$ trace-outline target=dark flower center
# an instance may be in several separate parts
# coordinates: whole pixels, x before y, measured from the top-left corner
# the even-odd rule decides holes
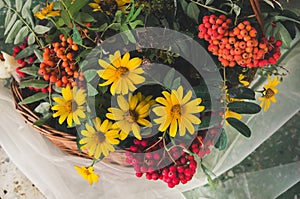
[[[175,104],[177,105],[172,106],[171,111],[171,116],[174,118],[179,119],[181,116],[181,106],[179,104]]]
[[[274,96],[275,94],[275,93],[272,89],[268,88],[265,92],[265,97],[268,99]]]

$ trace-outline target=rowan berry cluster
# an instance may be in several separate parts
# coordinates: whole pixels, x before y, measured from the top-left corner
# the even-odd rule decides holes
[[[249,21],[244,21],[240,23],[235,27],[231,28],[232,24],[232,20],[228,18],[224,15],[221,15],[218,17],[214,15],[208,16],[203,16],[203,23],[198,26],[199,32],[198,37],[205,40],[209,42],[208,50],[214,55],[218,56],[218,59],[224,67],[234,67],[236,64],[241,66],[250,68],[257,67],[263,67],[269,64],[275,64],[280,56],[280,51],[281,41],[275,41],[274,37],[272,37],[268,40],[265,38],[257,39],[257,30],[253,27]]]
[[[147,139],[139,140],[135,139],[133,145],[130,146],[130,150],[126,152],[126,161],[133,166],[136,172],[136,177],[142,177],[145,173],[147,180],[157,180],[159,179],[167,183],[170,188],[174,187],[180,183],[185,184],[192,179],[193,175],[196,173],[197,163],[194,158],[194,156],[184,152],[182,147],[174,146],[169,149],[168,150],[164,148],[164,144],[161,140],[159,143],[153,143],[152,139]]]
[[[49,48],[45,48],[43,54],[43,62],[40,63],[40,68],[38,72],[43,78],[44,80],[49,82],[55,84],[57,88],[69,86],[71,88],[75,86],[83,87],[84,76],[83,72],[78,71],[79,67],[77,62],[75,58],[78,53],[79,48],[77,44],[73,40],[71,37],[67,38],[66,39],[62,33],[59,37],[61,42],[53,42]]]

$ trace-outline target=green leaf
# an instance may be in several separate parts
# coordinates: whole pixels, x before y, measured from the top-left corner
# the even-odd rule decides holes
[[[6,41],[5,39],[5,43],[11,43],[15,37],[16,35],[19,31],[22,26],[22,22],[19,20],[17,20],[13,27],[11,29],[7,36]]]
[[[28,45],[30,45],[34,44],[35,40],[35,36],[34,33],[30,33],[28,37]]]
[[[1,0],[0,1],[0,8],[1,10],[4,6],[4,2]]]
[[[278,26],[279,30],[276,35],[276,38],[282,41],[282,47],[288,49],[286,48],[290,48],[290,44],[292,40],[292,39],[288,31],[282,24],[282,23],[279,22],[275,25]]]
[[[92,85],[88,83],[87,86],[88,96],[94,96],[98,94],[97,88],[96,90]]]
[[[32,27],[34,27],[34,25],[35,25],[33,20],[32,17],[32,13],[30,9],[31,9],[32,1],[33,0],[26,0],[26,1],[22,9],[22,13],[21,11],[23,17],[25,18],[27,22],[31,24]]]
[[[20,82],[19,88],[25,88],[31,86],[35,88],[45,88],[49,86],[49,83],[43,80],[27,80]]]
[[[69,8],[69,13],[70,11],[71,16],[75,16],[80,10],[80,9],[86,5],[89,1],[90,0],[81,0],[79,1],[72,1],[71,6],[67,8]]]
[[[5,29],[11,21],[12,17],[12,13],[11,10],[7,10],[4,24]]]
[[[73,23],[73,31],[72,38],[75,43],[79,45],[82,45],[82,41],[83,41],[81,36],[74,22]]]
[[[20,43],[21,41],[22,43],[28,34],[29,32],[29,30],[27,26],[23,26],[25,27],[22,27],[16,36],[14,42],[15,45]]]
[[[39,61],[39,62],[43,62],[43,52],[41,50],[35,49],[34,48],[34,53],[37,57]]]
[[[49,102],[43,102],[39,104],[34,110],[36,113],[45,114],[47,114],[48,113],[51,106]]]
[[[205,5],[209,5],[213,3],[215,1],[213,0],[206,0]]]
[[[200,10],[196,4],[192,2],[191,1],[188,5],[187,10],[187,14],[190,18],[194,19],[198,24],[198,19],[200,12]]]
[[[241,114],[255,114],[259,112],[260,112],[261,108],[259,105],[251,102],[240,102],[236,101],[238,102],[232,102],[227,105],[227,107],[232,111]]]
[[[84,72],[84,76],[87,82],[89,82],[93,80],[97,75],[97,70],[93,69],[85,71]]]
[[[39,92],[31,96],[26,98],[20,102],[19,103],[19,104],[24,105],[24,104],[28,104],[39,101],[43,99],[48,97],[48,93],[45,93]]]
[[[241,99],[248,99],[255,100],[255,92],[252,90],[248,88],[244,87],[241,87],[237,88],[232,88],[228,89],[228,95],[230,98]]]
[[[49,31],[51,29],[49,27],[40,25],[38,25],[34,27],[34,31],[38,34],[43,34]]]
[[[16,4],[16,8],[17,12],[20,12],[22,8],[22,4],[23,4],[22,0],[15,0]]]
[[[36,45],[32,45],[30,46],[29,46],[21,51],[15,58],[16,59],[21,59],[29,56],[33,54],[34,53],[34,49],[38,48],[38,46]]]
[[[5,24],[7,24],[7,26],[5,26],[5,30],[4,35],[6,35],[15,23],[15,22],[17,18],[17,14],[16,13],[12,15],[14,16],[10,17],[9,15],[7,15],[5,20]]]
[[[125,22],[126,23],[128,23],[133,15],[135,10],[135,7],[134,2],[131,6],[131,8],[128,14],[127,15]]]
[[[38,72],[39,68],[35,66],[30,66],[32,67],[25,67],[20,69],[20,72],[22,72],[29,75],[36,76],[34,77],[38,76]]]
[[[128,25],[125,24],[121,26],[121,31],[124,31],[123,34],[125,34],[128,40],[132,43],[136,43],[136,40],[134,36],[130,30],[129,29]],[[122,38],[124,39],[125,39],[124,43],[125,42],[126,43],[126,38]],[[121,35],[123,37],[122,33]]]
[[[94,17],[87,13],[81,12],[80,13],[79,12],[77,16],[76,14],[76,21],[78,21],[82,23],[85,22],[94,22],[96,21]]]
[[[175,69],[173,68],[169,70],[165,77],[163,81],[163,85],[167,88],[171,88],[172,86],[173,81],[175,76]]]
[[[66,26],[71,27],[71,20],[69,15],[67,11],[66,10],[62,10],[61,13],[61,17],[63,20],[65,25],[68,25]]]
[[[106,91],[107,93],[108,87],[108,86],[98,86],[98,89],[103,95]]]
[[[137,25],[138,27],[139,25],[142,26],[144,25],[144,22],[141,20],[137,20],[133,22],[130,22],[129,24],[131,28],[131,29],[135,29]]]
[[[251,129],[250,131],[249,127],[239,120],[235,118],[226,118],[226,120],[229,124],[243,135],[248,138],[251,136]]]
[[[221,132],[218,138],[218,139],[215,140],[214,146],[220,150],[224,150],[226,148],[227,142],[227,138],[225,130],[224,130],[222,127]]]
[[[182,78],[178,77],[173,81],[171,89],[174,90],[178,89],[178,88],[181,84],[181,79]]]
[[[187,13],[187,11],[188,3],[184,0],[180,0],[180,3],[182,8],[185,13]]]
[[[40,118],[40,119],[33,123],[33,124],[37,126],[41,126],[45,124],[45,122],[47,122],[51,117],[52,119],[52,114],[51,113],[47,113],[46,115]]]
[[[274,19],[277,20],[286,21],[290,21],[300,24],[300,21],[289,17],[283,16],[277,15],[279,16],[274,16]]]
[[[130,21],[132,21],[136,19],[140,14],[142,10],[142,6],[140,6],[136,11],[132,17],[131,16]]]

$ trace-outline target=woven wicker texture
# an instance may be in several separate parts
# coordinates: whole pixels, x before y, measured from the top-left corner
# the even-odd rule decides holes
[[[40,133],[45,136],[54,144],[63,151],[71,155],[77,156],[85,158],[90,158],[86,152],[79,152],[76,141],[76,136],[68,134],[69,133],[59,131],[47,125],[39,126],[34,125],[35,121],[39,120],[39,116],[34,113],[27,105],[20,105],[19,102],[23,100],[22,91],[19,89],[18,84],[14,79],[11,84],[11,89],[13,96],[15,104],[16,109],[21,115],[24,119],[26,123],[30,125]],[[126,162],[125,151],[121,150],[117,150],[109,154],[109,156],[105,157],[102,161],[106,163],[118,165],[124,167],[131,167]]]

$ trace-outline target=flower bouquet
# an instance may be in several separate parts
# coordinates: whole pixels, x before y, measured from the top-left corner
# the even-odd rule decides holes
[[[99,160],[134,169],[137,177],[145,176],[148,180],[162,180],[171,188],[179,184],[185,184],[192,179],[196,172],[203,172],[212,183],[210,168],[206,167],[204,157],[210,153],[211,148],[226,149],[227,137],[223,126],[230,125],[247,138],[251,136],[251,130],[242,120],[242,114],[255,114],[269,109],[271,102],[276,103],[277,86],[287,72],[281,62],[283,56],[281,50],[290,48],[291,41],[295,36],[300,23],[298,15],[290,10],[284,10],[277,0],[250,1],[229,0],[220,2],[211,0],[181,0],[177,1],[165,0],[144,1],[122,0],[93,1],[85,0],[62,0],[37,4],[29,1],[16,0],[15,5],[7,0],[0,0],[0,8],[6,12],[4,24],[5,45],[9,45],[1,55],[0,78],[7,78],[14,74],[11,86],[17,109],[24,117],[27,122],[37,129],[65,152],[92,159],[91,165],[75,166],[79,174],[91,184],[98,181],[98,175],[94,171],[93,167]],[[258,76],[265,76],[270,81],[261,89],[254,89],[253,83]],[[256,99],[262,101],[258,105]]]

